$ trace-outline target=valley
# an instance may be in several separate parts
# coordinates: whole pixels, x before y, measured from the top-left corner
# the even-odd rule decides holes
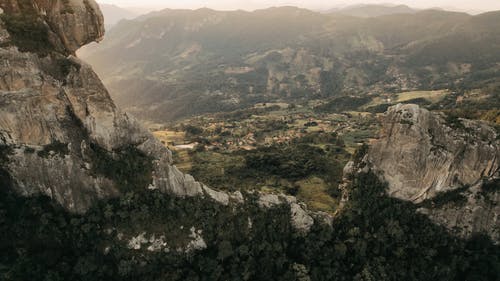
[[[268,193],[283,193],[295,196],[304,202],[313,210],[334,213],[340,200],[338,185],[343,181],[343,168],[361,146],[375,141],[380,133],[380,120],[388,107],[400,103],[415,104],[448,113],[456,112],[455,118],[460,117],[460,106],[453,102],[453,108],[447,103],[459,100],[459,104],[468,104],[468,99],[475,99],[473,92],[463,95],[447,90],[419,91],[380,95],[364,98],[346,97],[329,100],[311,100],[300,104],[288,103],[259,103],[252,107],[224,113],[206,114],[162,124],[148,123],[148,127],[163,144],[173,152],[174,164],[183,172],[191,175],[213,188],[226,191],[242,191],[257,190]],[[488,110],[476,119],[488,119],[492,116],[497,116],[487,121],[495,123],[498,117],[498,110]],[[473,112],[480,113],[477,107]]]
[[[259,104],[252,108],[232,112],[199,116],[181,121],[154,133],[173,153],[174,164],[182,171],[192,175],[206,184],[217,189],[229,191],[239,190],[244,191],[257,190],[274,193],[278,192],[296,196],[305,201],[313,210],[334,212],[336,204],[331,204],[340,199],[337,187],[342,179],[342,170],[354,151],[363,143],[376,136],[378,129],[374,114],[359,113],[329,114],[315,112],[310,105],[282,104]]]
[[[500,274],[500,96],[499,11],[473,15],[436,9],[420,10],[401,5],[360,5],[320,12],[294,7],[278,7],[252,11],[178,10],[166,9],[139,16],[117,6],[99,4],[93,0],[0,0],[0,280],[151,280],[208,281],[216,280],[351,281],[388,280],[497,281]]]

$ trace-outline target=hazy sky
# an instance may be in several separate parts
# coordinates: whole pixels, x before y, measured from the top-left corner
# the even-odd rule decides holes
[[[353,1],[339,0],[97,0],[98,2],[103,3],[115,4],[124,7],[141,7],[150,6],[158,8],[196,8],[207,7],[215,9],[231,10],[236,9],[243,9],[250,10],[275,6],[279,6],[290,5],[313,9],[326,9],[335,7],[341,5],[351,5],[359,3],[386,3],[405,4],[417,8],[441,7],[451,9],[477,11],[500,10],[500,0],[396,0],[392,1],[368,0]]]

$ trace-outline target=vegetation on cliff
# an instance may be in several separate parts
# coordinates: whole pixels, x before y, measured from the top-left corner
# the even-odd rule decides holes
[[[0,199],[0,232],[3,237],[0,241],[0,279],[6,280],[265,280],[495,280],[500,274],[500,249],[484,236],[477,236],[467,241],[450,236],[445,230],[429,221],[424,215],[416,214],[414,205],[386,197],[383,192],[385,187],[374,175],[364,174],[357,178],[350,189],[350,200],[343,212],[336,217],[332,226],[316,224],[307,236],[295,235],[290,224],[289,210],[285,208],[261,209],[251,197],[245,204],[235,208],[226,207],[197,198],[177,198],[155,191],[139,191],[128,193],[121,198],[99,203],[85,215],[71,215],[46,197],[22,198],[2,189]],[[165,234],[171,247],[183,243],[187,227],[201,228],[207,249],[186,253],[172,250],[168,253],[130,249],[126,242],[116,239],[119,233],[125,236],[140,232]]]

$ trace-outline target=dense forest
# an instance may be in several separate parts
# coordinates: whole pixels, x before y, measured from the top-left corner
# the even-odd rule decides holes
[[[333,225],[317,223],[308,235],[299,234],[291,227],[289,209],[280,206],[269,209],[259,209],[254,195],[247,194],[247,203],[237,206],[224,206],[197,198],[178,198],[156,191],[136,190],[116,199],[100,202],[85,215],[69,214],[47,197],[24,198],[16,195],[2,187],[0,197],[0,280],[277,280],[497,280],[500,275],[500,249],[484,236],[476,236],[467,241],[451,236],[442,228],[430,222],[425,216],[417,214],[414,205],[384,196],[385,186],[372,174],[363,174],[356,178],[349,190],[350,201],[333,221]],[[208,248],[199,251],[181,252],[154,252],[144,249],[134,250],[116,238],[118,232],[126,234],[140,232],[165,233],[169,245],[182,244],[182,237],[191,225],[202,230]]]

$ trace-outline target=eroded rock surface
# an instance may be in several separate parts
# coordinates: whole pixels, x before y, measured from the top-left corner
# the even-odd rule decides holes
[[[383,129],[380,139],[372,145],[368,154],[368,162],[372,164],[375,170],[380,172],[389,185],[389,194],[394,197],[415,202],[421,202],[426,199],[435,197],[437,193],[452,190],[467,185],[474,185],[484,178],[490,178],[498,175],[500,164],[500,143],[497,139],[497,134],[495,130],[484,123],[469,120],[449,119],[438,113],[434,113],[414,105],[400,105],[389,108],[382,121]]]
[[[484,182],[455,193],[451,200],[433,202],[431,201],[419,208],[418,212],[428,215],[432,220],[438,224],[446,226],[451,232],[461,237],[470,237],[474,234],[481,233],[486,233],[495,243],[500,243],[500,182]],[[489,185],[496,189],[496,191],[484,187]]]
[[[345,169],[345,174],[356,174],[371,170],[378,174],[381,180],[387,182],[389,195],[396,198],[413,202],[420,207],[419,212],[426,214],[435,222],[445,226],[452,232],[466,238],[476,233],[486,233],[495,241],[500,242],[500,187],[498,183],[500,160],[500,143],[497,132],[484,122],[451,118],[439,113],[431,112],[416,105],[399,105],[390,107],[382,119],[383,129],[379,139],[373,143],[362,161],[362,167],[355,167],[351,162]]]
[[[14,29],[17,27],[27,27],[32,30],[37,32],[37,36],[46,36],[47,42],[51,44],[53,48],[60,52],[71,54],[84,45],[94,41],[100,41],[104,35],[104,21],[103,16],[97,4],[94,0],[34,0],[30,1],[14,0],[1,0],[0,7],[7,16],[3,20]]]
[[[157,189],[180,197],[199,196],[225,205],[245,203],[245,197],[239,192],[227,193],[214,190],[196,181],[192,176],[181,173],[172,163],[171,153],[131,116],[119,110],[112,101],[107,91],[91,67],[74,56],[75,50],[92,41],[99,41],[104,33],[102,15],[94,0],[36,0],[32,1],[10,0],[0,0],[0,135],[0,188],[8,187],[25,196],[40,194],[47,195],[69,210],[75,212],[85,212],[96,200],[120,195],[132,188]],[[304,206],[287,197],[280,196],[279,204],[287,204],[290,208],[292,225],[301,232],[308,232],[314,221]],[[202,247],[204,242],[197,237],[193,237],[193,250]],[[18,30],[30,30],[35,36],[28,35]]]
[[[0,19],[0,61],[2,65],[0,69],[0,143],[2,150],[2,186],[9,185],[19,193],[27,196],[41,193],[49,196],[71,211],[84,212],[98,199],[119,195],[123,190],[123,184],[115,173],[114,166],[126,167],[128,161],[137,163],[137,159],[127,158],[129,154],[139,157],[144,162],[130,171],[130,179],[145,177],[135,184],[149,186],[183,196],[201,194],[203,186],[188,175],[184,175],[171,165],[171,153],[132,117],[116,108],[107,91],[91,67],[72,55],[77,48],[91,41],[99,40],[103,35],[103,23],[101,14],[94,0],[48,1],[31,1],[1,0],[0,7],[4,13]],[[20,24],[46,30],[40,34],[51,44],[42,51],[24,47],[30,44],[13,31],[12,24]],[[27,22],[13,23],[13,19]],[[43,38],[34,38],[43,43]]]

